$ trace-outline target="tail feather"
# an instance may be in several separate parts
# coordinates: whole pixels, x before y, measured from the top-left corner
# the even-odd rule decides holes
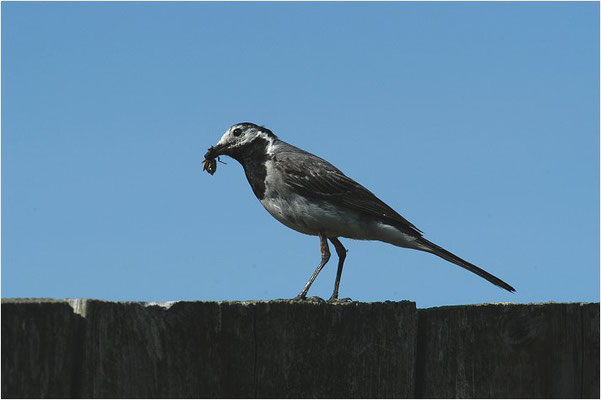
[[[494,284],[510,292],[515,292],[514,288],[505,282],[491,274],[480,268],[464,260],[441,247],[433,243],[422,237],[418,239],[418,243],[423,246],[424,250],[436,255],[463,268],[476,274]]]

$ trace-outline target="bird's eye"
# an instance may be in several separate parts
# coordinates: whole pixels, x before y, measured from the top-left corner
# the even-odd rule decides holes
[[[236,128],[235,130],[234,128],[233,135],[237,137],[238,135],[239,137],[242,132],[240,128]]]

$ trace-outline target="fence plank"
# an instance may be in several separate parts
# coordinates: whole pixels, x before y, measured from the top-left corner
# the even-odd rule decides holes
[[[254,395],[253,363],[254,359],[253,328],[253,312],[250,306],[233,303],[178,302],[169,307],[147,306],[140,303],[114,303],[89,301],[86,312],[86,331],[84,341],[85,352],[82,385],[82,396],[96,398],[130,397],[167,398],[211,398],[220,397],[231,398],[250,397]]]
[[[65,302],[55,301],[51,299],[28,299],[6,300],[2,299],[1,331],[2,353],[2,398],[71,398],[77,390],[78,380],[77,372],[81,362],[78,358],[81,354],[81,317],[73,313],[73,309]]]
[[[257,334],[257,398],[288,397],[299,398],[414,398],[414,374],[417,320],[416,303],[409,302],[391,303],[357,303],[334,306],[326,304],[303,304],[284,302],[280,303],[262,303],[257,305],[256,330]]]
[[[489,305],[444,307],[420,310],[418,327],[417,397],[480,398],[527,397],[546,398],[599,397],[599,326],[598,322],[599,308],[598,304]],[[597,323],[590,322],[590,316],[596,314]],[[587,371],[583,368],[585,364],[589,366]]]

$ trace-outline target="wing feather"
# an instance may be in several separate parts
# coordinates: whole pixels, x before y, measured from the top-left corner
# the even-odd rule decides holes
[[[347,176],[327,161],[294,147],[294,151],[284,151],[276,154],[277,164],[281,170],[285,184],[304,196],[330,202],[336,205],[346,207],[352,210],[378,218],[408,234],[418,237],[422,237],[422,232],[416,227],[364,187]]]

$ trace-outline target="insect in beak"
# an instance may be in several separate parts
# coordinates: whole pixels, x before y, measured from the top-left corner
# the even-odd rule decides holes
[[[203,171],[207,171],[210,175],[213,175],[215,172],[217,167],[216,164],[216,160],[214,159],[205,159],[203,163]]]
[[[209,156],[207,159],[208,154],[212,153],[212,152],[214,148],[212,147],[211,147],[205,156],[205,160],[203,162],[203,171],[207,171],[209,174],[213,175],[216,171],[217,167],[216,162],[216,160],[221,163],[224,164],[228,164],[222,161],[221,161],[219,156],[216,157],[216,159]]]

